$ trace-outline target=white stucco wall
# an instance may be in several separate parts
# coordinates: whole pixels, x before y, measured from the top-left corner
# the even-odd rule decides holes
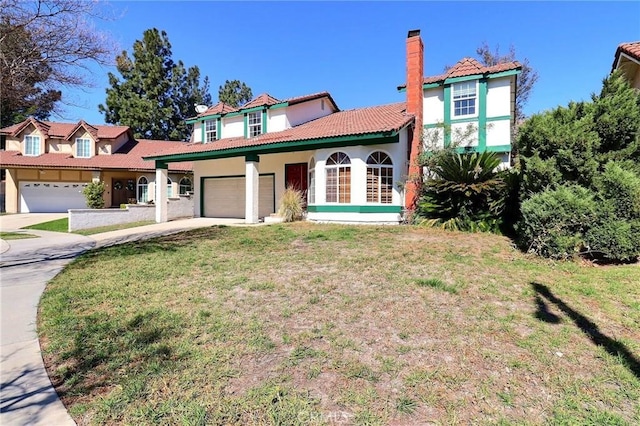
[[[489,79],[487,83],[487,117],[492,117],[509,116],[511,107],[511,87],[510,83],[511,79],[508,77],[503,78]]]
[[[444,121],[444,92],[442,86],[437,88],[427,89],[423,91],[424,96],[423,101],[423,125],[443,123]]]
[[[286,110],[288,121],[291,126],[295,126],[332,113],[333,112],[329,101],[325,99],[316,99],[316,100],[305,102],[287,107]]]
[[[69,232],[85,229],[122,224],[155,220],[155,206],[151,204],[143,205],[127,205],[127,209],[69,209]],[[168,200],[168,219],[171,220],[180,218],[193,217],[194,203],[193,197],[182,196],[177,198],[172,198]]]
[[[477,122],[461,123],[457,123],[451,124],[451,142],[456,144],[461,147],[470,146],[478,146],[478,126]]]
[[[222,129],[221,138],[244,137],[244,116],[239,114],[238,116],[226,117],[222,117]]]
[[[500,120],[498,121],[493,121],[487,122],[486,139],[486,145],[489,146],[506,145],[510,143],[510,138],[511,124],[510,120]]]
[[[194,122],[193,135],[193,142],[199,143],[203,142],[202,135],[202,129],[204,125],[204,122],[199,121],[195,123]]]
[[[267,110],[267,133],[275,132],[284,130],[291,127],[287,118],[286,108],[279,108],[271,110]]]

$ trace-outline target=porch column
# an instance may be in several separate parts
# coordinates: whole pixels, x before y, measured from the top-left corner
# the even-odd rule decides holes
[[[156,223],[168,222],[168,199],[167,194],[168,166],[166,163],[156,162],[155,196],[154,202],[155,202]]]
[[[245,193],[246,197],[245,212],[245,222],[249,224],[259,222],[259,156],[255,155],[249,155],[245,157],[246,167],[246,184]]]

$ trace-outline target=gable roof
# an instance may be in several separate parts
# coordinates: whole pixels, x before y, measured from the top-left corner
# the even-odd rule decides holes
[[[262,93],[264,94],[259,95],[245,104],[240,107],[239,110],[245,109],[262,106],[270,106],[281,103],[283,102],[266,93]]]
[[[82,120],[77,123],[67,123],[43,121],[38,120],[33,117],[30,117],[22,122],[0,129],[0,134],[9,135],[15,137],[31,123],[46,137],[53,138],[66,139],[71,136],[82,126],[97,139],[114,139],[129,131],[129,127],[125,126],[99,125],[90,125]]]
[[[146,161],[142,158],[161,153],[168,149],[176,149],[180,146],[184,146],[185,142],[173,142],[141,139],[136,141],[132,139],[110,155],[97,155],[90,158],[74,158],[72,154],[66,153],[47,153],[37,156],[24,156],[18,151],[0,151],[0,165],[4,168],[21,167],[79,169],[91,170],[106,169],[126,169],[134,171],[152,171],[156,169],[153,161]],[[193,167],[192,163],[184,162],[182,163],[172,163],[168,170],[172,171],[191,171]]]
[[[612,71],[616,69],[618,65],[621,54],[624,54],[640,63],[640,41],[635,41],[633,42],[621,43],[618,47],[615,54],[614,61],[612,65]]]
[[[406,113],[406,103],[395,103],[384,105],[336,112],[279,132],[266,133],[253,138],[248,139],[241,137],[225,138],[209,143],[190,143],[176,149],[167,150],[160,155],[150,156],[146,158],[163,157],[184,154],[219,151],[236,148],[252,147],[286,142],[293,143],[310,140],[327,139],[339,137],[359,136],[379,134],[391,134],[400,130],[412,122],[415,116]]]
[[[439,75],[424,77],[423,84],[441,83],[450,78],[463,77],[475,75],[481,75],[485,76],[507,71],[516,71],[522,69],[522,65],[517,61],[501,63],[491,66],[483,66],[480,62],[473,58],[465,57],[459,61],[445,73]],[[407,88],[405,83],[397,88],[400,89]]]
[[[219,102],[213,106],[209,107],[206,111],[197,115],[196,117],[206,116],[213,115],[220,115],[228,113],[237,111],[237,109],[228,104],[221,102]]]

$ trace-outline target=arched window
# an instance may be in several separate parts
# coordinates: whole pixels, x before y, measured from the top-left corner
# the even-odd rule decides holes
[[[341,151],[333,154],[327,159],[325,168],[326,170],[326,202],[350,203],[351,183],[351,164],[349,156]]]
[[[190,194],[193,192],[193,188],[191,179],[187,177],[183,177],[179,182],[179,194],[181,195],[185,195]]]
[[[145,176],[141,176],[138,180],[137,189],[138,189],[137,194],[137,199],[139,203],[144,203],[148,202],[148,181],[146,177]]]
[[[173,191],[172,180],[169,178],[167,178],[167,197],[170,198],[173,196]]]
[[[392,203],[393,187],[393,164],[391,159],[385,152],[377,151],[371,154],[367,160],[367,202],[388,204]]]
[[[315,159],[312,157],[309,163],[308,170],[308,203],[311,204],[315,203]]]

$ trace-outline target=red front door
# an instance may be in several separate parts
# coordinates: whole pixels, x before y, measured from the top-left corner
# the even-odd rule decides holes
[[[300,163],[296,164],[285,164],[285,188],[294,188],[303,192],[304,199],[306,200],[307,197],[308,181],[307,163]]]

